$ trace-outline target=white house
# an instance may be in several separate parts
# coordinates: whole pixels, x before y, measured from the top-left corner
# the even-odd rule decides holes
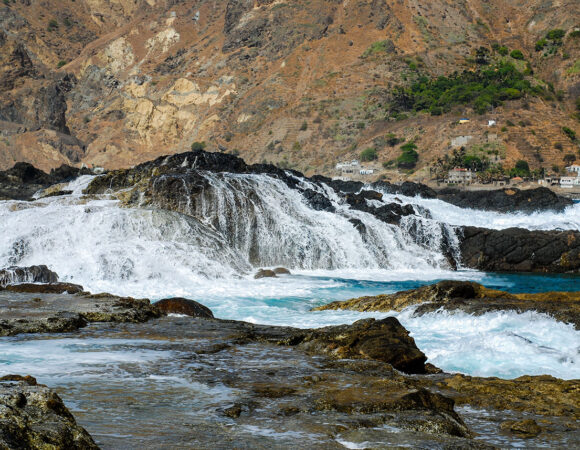
[[[447,183],[467,183],[473,181],[473,173],[470,169],[460,168],[454,168],[448,172],[448,178]]]
[[[495,126],[497,122],[495,121],[497,120],[488,120],[488,125],[486,126],[490,127]]]
[[[560,187],[565,188],[572,188],[577,186],[580,187],[580,177],[576,176],[577,177],[561,177],[560,180]]]
[[[360,175],[370,175],[374,173],[374,169],[361,168],[359,172]]]
[[[580,175],[580,165],[572,165],[565,168],[567,172],[574,173],[576,173],[579,177]]]

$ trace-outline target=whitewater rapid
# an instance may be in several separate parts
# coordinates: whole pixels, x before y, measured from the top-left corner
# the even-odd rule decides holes
[[[297,191],[265,175],[208,175],[211,189],[188,215],[156,209],[120,207],[120,202],[109,197],[87,198],[81,194],[93,177],[83,176],[68,185],[71,195],[38,199],[32,202],[0,201],[0,267],[45,264],[59,274],[61,281],[77,282],[90,291],[156,299],[178,296],[196,299],[207,306],[220,318],[305,328],[347,323],[363,318],[395,315],[412,334],[431,362],[447,370],[479,375],[512,378],[520,375],[545,373],[564,378],[580,378],[579,367],[580,332],[541,314],[492,313],[477,317],[459,313],[436,313],[414,318],[411,309],[387,314],[340,311],[310,312],[311,308],[331,301],[412,288],[433,280],[456,279],[491,282],[497,288],[517,288],[519,279],[467,270],[453,271],[441,251],[442,241],[458,245],[454,226],[471,225],[499,229],[517,226],[529,229],[580,229],[580,205],[571,206],[562,213],[506,214],[461,209],[438,200],[385,194],[382,203],[400,202],[413,205],[418,215],[402,218],[401,227],[386,224],[366,213],[349,209],[329,190],[324,192],[333,202],[336,212],[314,211]],[[279,266],[289,267],[294,275],[271,279],[253,280],[257,268]],[[352,218],[363,222],[367,230],[364,239],[353,225]],[[63,360],[72,356],[63,350]],[[323,189],[310,183],[311,189]]]

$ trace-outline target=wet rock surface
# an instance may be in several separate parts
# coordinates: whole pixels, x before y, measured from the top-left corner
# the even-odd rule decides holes
[[[77,450],[94,449],[99,448],[85,429],[76,423],[74,417],[58,395],[46,386],[37,384],[33,377],[5,376],[0,378],[0,447],[7,449],[38,449],[53,448]]]
[[[160,315],[159,309],[150,304],[149,300],[115,296],[107,294],[98,294],[94,295],[84,292],[77,292],[73,294],[63,293],[62,289],[52,290],[61,283],[44,285],[38,284],[24,284],[8,286],[6,290],[0,292],[0,308],[2,312],[0,319],[0,336],[11,336],[23,333],[54,333],[75,331],[91,322],[143,322]],[[29,287],[29,289],[17,289],[23,287]]]
[[[576,329],[580,329],[580,292],[552,292],[532,294],[512,294],[502,291],[489,289],[475,282],[453,281],[443,281],[435,284],[397,293],[357,298],[345,301],[333,302],[314,309],[318,310],[336,310],[347,309],[359,311],[400,311],[410,306],[417,305],[414,315],[421,315],[436,311],[442,308],[448,311],[461,311],[475,315],[480,315],[494,311],[514,311],[518,312],[533,311],[548,314],[560,321],[573,324]]]
[[[550,377],[521,377],[513,381],[436,373],[402,325],[394,318],[362,320],[349,325],[307,330],[198,317],[161,317],[148,302],[103,295],[11,294],[19,297],[6,300],[7,291],[0,294],[0,307],[10,314],[10,304],[25,312],[30,321],[40,308],[63,311],[68,304],[69,313],[88,321],[82,329],[60,330],[35,328],[34,333],[72,331],[68,334],[35,335],[23,334],[9,339],[22,343],[32,340],[74,349],[76,356],[63,366],[66,376],[44,374],[71,407],[77,421],[91,433],[97,445],[112,449],[121,446],[278,448],[297,444],[320,448],[342,448],[344,444],[376,447],[403,446],[438,448],[489,448],[488,443],[500,446],[521,438],[530,446],[551,444],[573,446],[578,443],[579,392],[577,381],[565,381]],[[431,294],[452,300],[474,294],[477,284],[442,284]],[[535,435],[528,420],[534,420],[542,429]],[[188,299],[175,299],[179,305],[192,305]],[[90,352],[91,358],[86,362],[81,353]]]
[[[515,380],[489,379],[446,374],[430,375],[407,375],[379,360],[331,358],[301,346],[278,345],[291,329],[255,325],[242,322],[183,317],[163,317],[143,323],[94,323],[70,336],[72,346],[74,341],[95,342],[86,351],[116,355],[110,365],[90,367],[96,377],[88,380],[58,376],[52,380],[78,420],[103,448],[116,448],[120,446],[221,448],[280,448],[297,445],[314,448],[341,448],[345,446],[437,448],[489,448],[493,445],[504,447],[516,442],[531,447],[548,445],[574,447],[578,442],[576,418],[578,414],[577,383],[548,377],[521,377]],[[544,429],[540,434],[523,438],[501,425],[507,422],[519,422],[533,419]],[[121,357],[128,350],[149,355],[148,361]],[[97,376],[115,369],[116,377]],[[63,346],[69,345],[66,335],[60,337]]]
[[[580,231],[533,231],[517,228],[510,228],[502,230],[495,230],[473,227],[461,227],[460,249],[463,264],[468,267],[484,271],[533,272],[577,273],[580,269]]]
[[[25,282],[28,283],[54,283],[58,281],[58,275],[54,272],[48,269],[47,265],[34,265],[36,266],[20,267],[15,266],[4,269],[0,269],[0,288],[5,287],[6,285]]]
[[[540,187],[535,189],[521,190],[514,188],[508,188],[495,190],[475,191],[468,191],[450,188],[444,189],[437,192],[437,198],[444,201],[463,208],[477,209],[507,213],[519,212],[530,213],[537,211],[548,211],[548,210],[561,212],[567,207],[572,205],[573,201],[569,199],[558,195],[549,189],[544,187]]]

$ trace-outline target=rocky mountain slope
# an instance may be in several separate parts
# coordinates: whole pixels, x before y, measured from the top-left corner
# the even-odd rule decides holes
[[[532,169],[563,166],[563,156],[578,153],[578,141],[562,127],[580,134],[575,101],[580,94],[580,8],[575,0],[488,1],[344,0],[227,0],[205,1],[157,0],[5,0],[0,8],[0,168],[5,169],[22,160],[46,170],[65,164],[123,168],[163,154],[188,150],[193,142],[205,141],[209,150],[238,153],[249,162],[271,162],[310,173],[332,174],[336,161],[355,158],[366,148],[377,149],[377,167],[400,156],[402,139],[416,143],[419,156],[414,178],[426,177],[432,166],[462,142],[472,154],[498,155],[506,168],[525,158]],[[416,82],[463,71],[476,73],[484,66],[493,70],[501,63],[512,63],[530,87],[517,92],[502,90],[502,101],[485,103],[481,109],[470,100],[423,111],[400,106],[396,92]],[[547,39],[550,30],[562,29],[565,35]],[[459,125],[457,119],[467,115],[471,123]],[[488,128],[488,120],[496,120],[496,125]]]

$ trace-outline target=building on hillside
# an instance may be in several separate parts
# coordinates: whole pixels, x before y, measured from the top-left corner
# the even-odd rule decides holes
[[[488,120],[488,122],[487,126],[490,127],[495,126],[497,122],[495,121],[497,120],[490,120],[492,119]]]
[[[342,174],[353,174],[357,173],[360,169],[360,165],[358,160],[351,160],[353,161],[341,162],[336,164],[335,169]]]
[[[460,118],[458,122],[459,124],[463,124],[471,122],[469,118]]]
[[[469,169],[462,168],[456,167],[448,172],[448,176],[447,183],[452,184],[452,183],[457,184],[464,184],[471,183],[474,179],[474,173]]]
[[[360,175],[370,175],[374,174],[374,169],[366,168],[361,168],[359,172]]]
[[[580,177],[578,176],[573,176],[571,177],[561,177],[560,180],[560,187],[565,188],[567,188],[580,187]]]
[[[565,168],[567,172],[572,173],[576,173],[579,177],[580,175],[580,165],[576,165],[574,164],[570,166],[568,166]]]

